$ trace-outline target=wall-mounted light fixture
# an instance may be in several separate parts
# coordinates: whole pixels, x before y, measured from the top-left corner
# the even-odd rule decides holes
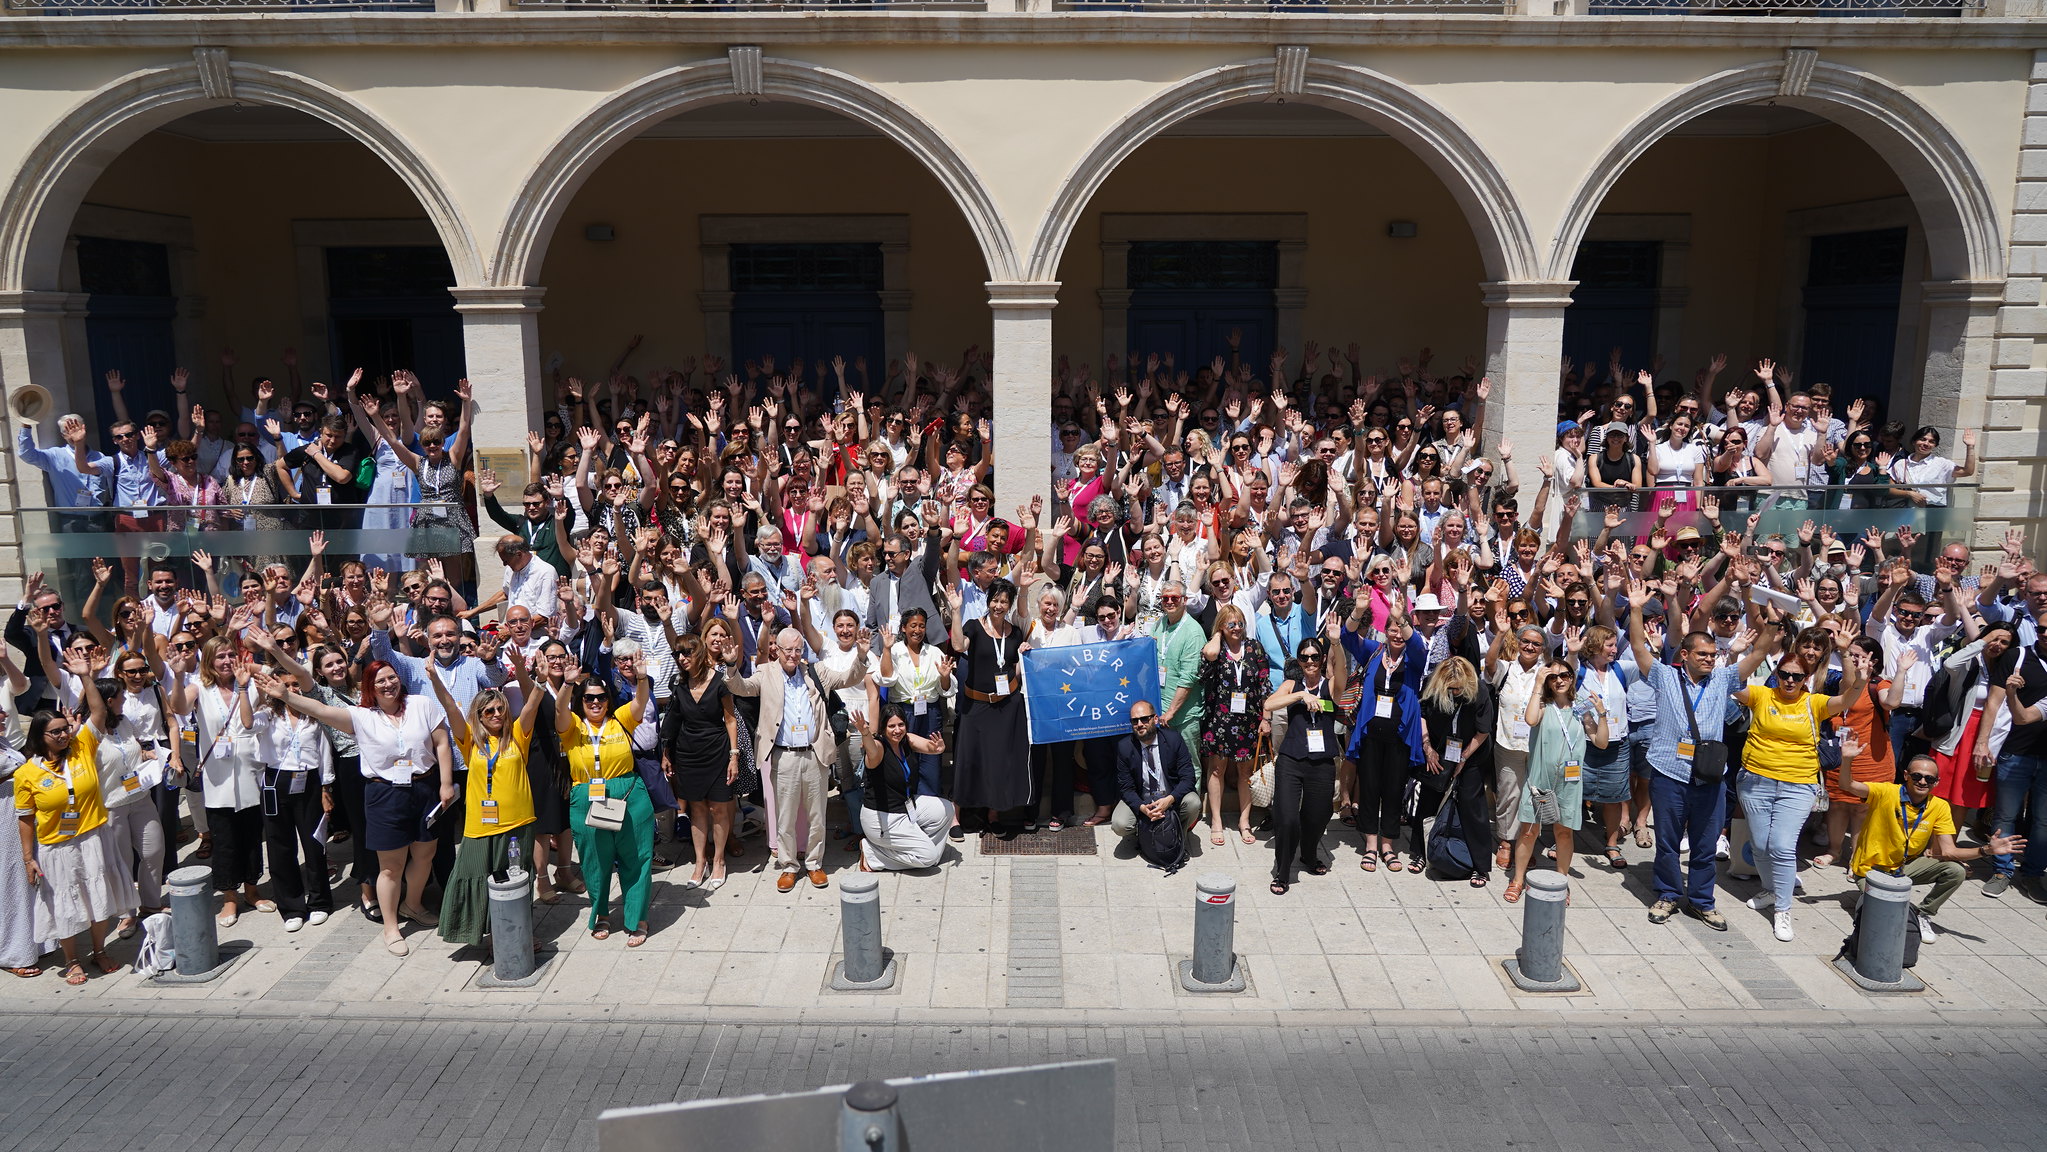
[[[1416,222],[1408,220],[1395,220],[1389,222],[1387,226],[1387,235],[1392,238],[1408,239],[1417,237],[1419,229]]]
[[[616,240],[616,229],[610,224],[599,223],[586,225],[584,232],[585,240],[593,242],[610,242]]]

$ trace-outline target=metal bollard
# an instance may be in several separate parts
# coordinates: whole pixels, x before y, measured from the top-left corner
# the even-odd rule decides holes
[[[879,896],[879,876],[855,872],[840,880],[843,949],[844,959],[833,966],[830,987],[840,991],[872,991],[893,988],[896,978],[897,960],[882,944]]]
[[[476,975],[476,987],[487,989],[535,987],[544,976],[544,963],[535,955],[533,937],[532,874],[522,867],[519,838],[510,838],[507,855],[508,867],[501,881],[493,873],[488,879],[490,929],[493,957],[491,968]]]
[[[1232,876],[1218,872],[1198,876],[1192,958],[1177,965],[1181,987],[1192,992],[1236,992],[1245,990],[1246,979],[1234,953],[1234,901],[1236,882]]]
[[[1509,975],[1519,990],[1533,992],[1572,992],[1581,990],[1580,982],[1563,964],[1563,933],[1569,882],[1566,876],[1552,870],[1539,870],[1528,873],[1523,896],[1524,911],[1522,943],[1514,958],[1503,962]]]
[[[1914,992],[1924,990],[1925,984],[1903,967],[1906,934],[1910,931],[1907,915],[1913,883],[1905,877],[1874,870],[1865,874],[1860,908],[1856,956],[1838,956],[1834,965],[1859,987],[1872,992]]]
[[[219,965],[218,939],[213,902],[212,870],[208,866],[198,865],[178,869],[169,876],[167,892],[172,913],[176,972],[189,977],[210,971]]]
[[[841,1100],[839,1149],[843,1152],[898,1152],[904,1145],[901,1121],[897,1108],[899,1093],[895,1086],[884,1081],[870,1080],[857,1083],[846,1090]]]

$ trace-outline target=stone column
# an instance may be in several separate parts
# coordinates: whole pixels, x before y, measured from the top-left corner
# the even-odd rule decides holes
[[[996,455],[994,481],[998,515],[1011,516],[1016,505],[1040,494],[1050,509],[1051,446],[1049,433],[1053,357],[1052,311],[1056,304],[1058,282],[988,282],[993,323],[991,394],[993,398],[992,441]]]
[[[1989,396],[1990,370],[1999,309],[2005,294],[2004,280],[1924,281],[1921,286],[1921,312],[1926,348],[1919,406],[1919,422],[1941,429],[1943,444],[1955,450],[1948,453],[1958,459],[1960,429],[1985,427],[1985,406]]]
[[[525,443],[527,432],[542,427],[544,404],[537,326],[544,288],[522,287],[451,287],[463,323],[466,369],[478,407],[472,431],[473,450],[478,468],[494,468],[504,485],[498,498],[513,509],[525,481]],[[502,531],[479,510],[477,553],[479,597],[487,597],[502,584],[503,569],[493,547]]]
[[[1486,407],[1484,452],[1494,454],[1500,437],[1508,439],[1514,449],[1516,473],[1521,485],[1520,503],[1525,513],[1540,479],[1536,462],[1554,449],[1565,311],[1570,303],[1575,281],[1517,281],[1483,283],[1484,300],[1488,309],[1486,371],[1493,381],[1493,392]]]
[[[2047,51],[2035,51],[2032,62],[2011,222],[2006,281],[2002,283],[1993,339],[1989,343],[1988,398],[1981,415],[1975,547],[1993,551],[2007,527],[2024,527],[2034,548],[2040,545],[2040,520],[2047,511],[2046,447],[2042,437],[2043,405],[2047,405],[2047,300],[2043,300],[2043,277],[2047,277]],[[1958,445],[1946,453],[1959,460]],[[1937,426],[1950,427],[1944,420],[1932,419]],[[1960,414],[1965,421],[1972,415],[1965,409]]]
[[[20,542],[27,535],[53,531],[44,514],[18,514],[19,507],[47,505],[48,490],[37,470],[19,463],[13,451],[14,436],[20,425],[11,412],[15,390],[32,382],[51,393],[50,409],[37,428],[38,442],[47,445],[57,440],[56,419],[62,413],[80,411],[94,422],[90,407],[92,393],[82,364],[75,382],[69,370],[69,330],[82,326],[87,297],[80,293],[51,291],[0,291],[0,388],[4,388],[6,414],[0,423],[8,441],[0,460],[0,602],[19,596],[27,569]]]

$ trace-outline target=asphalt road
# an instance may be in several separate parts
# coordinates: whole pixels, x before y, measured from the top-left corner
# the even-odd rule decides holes
[[[608,1107],[800,1089],[864,1079],[1107,1056],[1116,1060],[1118,1149],[1629,1149],[2036,1149],[2047,1124],[2047,1035],[2036,1029],[1853,1027],[1322,1028],[1241,1026],[1093,1028],[453,1022],[383,1016],[282,1018],[0,1015],[0,1150],[446,1150],[597,1149],[597,1112]],[[974,1146],[969,1135],[921,1148]]]

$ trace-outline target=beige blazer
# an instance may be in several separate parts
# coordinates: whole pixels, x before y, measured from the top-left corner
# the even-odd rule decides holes
[[[780,661],[757,662],[752,676],[739,675],[735,666],[727,669],[727,687],[733,695],[758,697],[760,701],[759,719],[755,737],[756,764],[764,769],[775,746],[775,736],[781,725],[786,677]],[[807,672],[803,678],[804,690],[808,692],[815,733],[812,751],[819,763],[828,766],[837,762],[837,743],[828,719],[826,704]],[[860,683],[865,676],[868,657],[866,648],[861,646],[853,663],[842,672],[818,668],[817,679],[829,693]]]

